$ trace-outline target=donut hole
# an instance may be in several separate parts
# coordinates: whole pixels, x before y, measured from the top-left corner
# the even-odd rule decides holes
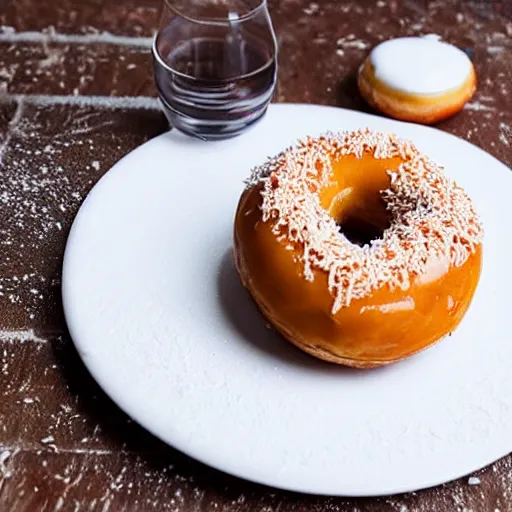
[[[391,226],[391,217],[382,198],[382,192],[390,187],[389,169],[396,169],[401,162],[399,158],[383,159],[377,159],[366,155],[361,158],[345,157],[338,162],[333,162],[333,172],[331,185],[323,190],[321,197],[321,203],[339,227],[339,231],[352,243],[359,246],[365,246],[376,240],[382,239],[385,231]]]
[[[385,231],[391,224],[391,219],[380,196],[376,197],[369,197],[367,201],[362,201],[359,197],[358,205],[350,208],[344,209],[334,217],[338,226],[340,232],[352,243],[359,246],[365,246],[376,240],[382,239]]]
[[[370,219],[366,216],[360,215],[360,212],[355,212],[351,211],[346,213],[342,219],[336,221],[340,232],[352,243],[359,246],[363,246],[368,245],[372,242],[383,238],[384,231],[390,227],[389,219],[386,221],[379,216]]]

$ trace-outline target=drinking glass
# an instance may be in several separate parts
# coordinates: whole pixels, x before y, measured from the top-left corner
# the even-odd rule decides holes
[[[277,46],[266,0],[164,0],[160,26],[153,43],[153,57],[155,80],[162,106],[171,126],[187,134],[208,140],[229,138],[237,135],[263,117],[271,100],[275,88],[277,75]]]

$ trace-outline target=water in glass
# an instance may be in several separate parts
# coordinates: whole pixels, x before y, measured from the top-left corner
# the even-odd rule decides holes
[[[275,89],[277,72],[276,45],[274,33],[265,0],[165,0],[161,24],[153,45],[155,79],[163,109],[171,125],[187,134],[206,139],[223,139],[237,135],[264,115]]]

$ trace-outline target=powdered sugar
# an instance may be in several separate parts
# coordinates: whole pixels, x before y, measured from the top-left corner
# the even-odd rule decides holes
[[[55,243],[62,247],[64,243],[70,215],[77,208],[87,190],[94,175],[100,175],[109,161],[104,151],[99,151],[94,147],[97,139],[95,131],[113,122],[105,114],[75,107],[67,113],[55,106],[54,110],[61,131],[54,133],[52,127],[47,124],[47,109],[35,106],[23,98],[19,98],[19,102],[2,105],[2,112],[10,121],[4,125],[4,132],[0,139],[1,170],[0,191],[0,213],[4,220],[0,233],[0,252],[2,256],[0,275],[0,303],[6,304],[10,313],[8,327],[24,325],[21,319],[31,320],[43,313],[49,294],[57,293],[61,278],[51,270],[57,263],[55,256],[49,256]],[[66,165],[66,156],[71,152],[75,157]],[[0,320],[0,328],[8,326]]]
[[[13,457],[17,454],[18,450],[8,450],[4,449],[4,450],[0,452],[0,484],[2,479],[6,479],[11,478],[12,472],[8,469],[7,464],[8,460]]]
[[[505,122],[500,122],[499,129],[500,127],[500,133],[499,138],[502,143],[507,146],[511,145],[512,143],[512,127],[508,126]]]
[[[423,275],[432,259],[446,260],[456,266],[461,266],[482,241],[483,231],[470,199],[463,190],[445,176],[442,170],[421,153],[409,142],[400,140],[391,134],[373,133],[367,130],[350,133],[328,134],[317,139],[308,138],[254,170],[248,185],[262,184],[262,221],[271,223],[273,233],[288,244],[303,249],[302,257],[304,278],[311,281],[315,279],[315,271],[327,272],[330,292],[334,295],[333,314],[353,300],[364,297],[386,285],[392,288],[409,289],[412,279]],[[330,181],[332,170],[331,161],[347,155],[354,155],[360,159],[365,152],[376,158],[400,157],[404,162],[395,170],[389,171],[390,187],[381,193],[391,218],[391,226],[383,232],[382,239],[361,247],[354,245],[339,231],[335,221],[321,205],[318,191]]]
[[[52,26],[41,32],[34,32],[30,31],[22,32],[18,32],[11,27],[0,26],[0,42],[16,43],[25,42],[29,42],[46,44],[50,43],[83,44],[111,44],[125,46],[131,46],[145,48],[151,48],[152,42],[152,38],[148,37],[131,37],[115,35],[105,31],[100,33],[80,34],[58,34]]]
[[[136,109],[159,110],[159,102],[157,98],[141,96],[132,97],[99,96],[89,95],[85,96],[79,95],[33,95],[29,94],[15,95],[6,95],[0,96],[0,101],[10,102],[15,101],[33,105],[44,106],[56,106],[60,105],[67,106],[90,107],[113,109]]]
[[[24,105],[22,100],[17,105],[17,107],[13,116],[8,125],[8,130],[6,135],[4,139],[0,145],[0,165],[2,165],[5,152],[12,137],[16,133],[18,129],[23,112]]]
[[[27,342],[27,341],[39,343],[46,343],[47,340],[36,335],[32,328],[25,330],[0,330],[0,341],[5,342]]]

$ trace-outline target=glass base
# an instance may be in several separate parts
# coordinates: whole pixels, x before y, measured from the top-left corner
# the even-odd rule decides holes
[[[267,110],[269,103],[267,103],[249,116],[245,116],[239,119],[232,119],[225,121],[199,119],[190,117],[178,112],[174,109],[161,97],[159,99],[163,111],[171,127],[176,129],[185,134],[192,137],[207,141],[224,140],[236,137],[255,124],[263,118]]]

